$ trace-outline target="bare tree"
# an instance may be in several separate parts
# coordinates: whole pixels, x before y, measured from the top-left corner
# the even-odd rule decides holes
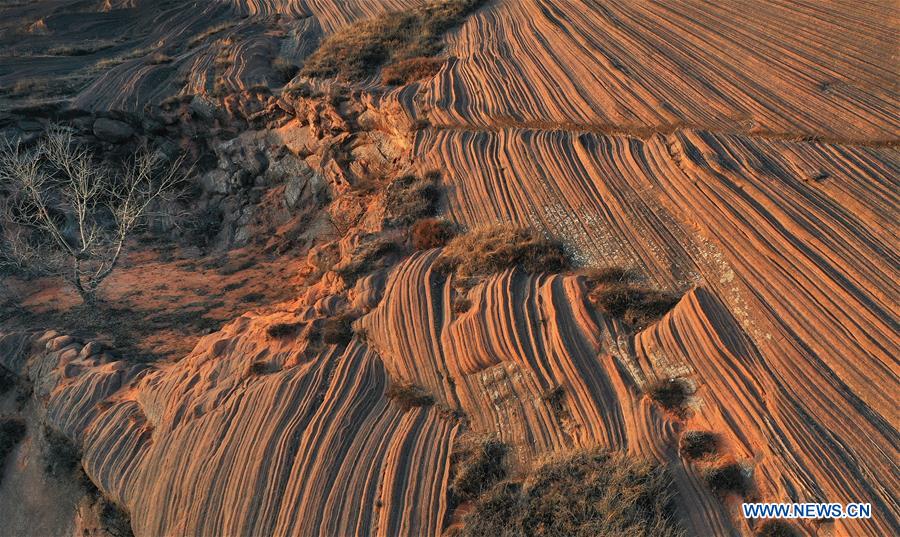
[[[160,154],[142,148],[119,168],[102,163],[85,147],[75,142],[69,129],[54,125],[34,147],[28,148],[6,141],[0,148],[0,186],[6,193],[0,196],[0,217],[3,221],[2,256],[7,264],[13,264],[18,268],[66,277],[87,303],[95,301],[98,287],[119,262],[129,236],[145,222],[154,208],[174,194],[176,186],[186,175],[182,171],[183,157],[167,163]]]

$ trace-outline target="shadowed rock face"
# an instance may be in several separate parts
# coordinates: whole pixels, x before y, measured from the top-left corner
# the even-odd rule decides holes
[[[1,122],[11,136],[33,137],[50,117],[76,116],[76,127],[109,150],[162,139],[212,162],[198,173],[198,204],[217,210],[223,222],[214,242],[220,248],[262,243],[265,255],[297,256],[290,280],[300,291],[291,300],[251,310],[201,339],[187,356],[141,367],[92,345],[54,333],[0,336],[0,364],[33,385],[31,424],[46,422],[80,447],[84,472],[106,497],[129,512],[135,535],[453,535],[470,507],[449,501],[454,449],[469,435],[490,435],[509,445],[516,476],[553,454],[599,447],[666,464],[677,491],[678,522],[688,535],[752,535],[759,524],[735,516],[738,496],[716,497],[703,478],[717,464],[737,463],[758,501],[872,502],[872,519],[794,524],[800,535],[888,535],[900,533],[897,479],[897,256],[897,68],[889,52],[895,15],[889,5],[723,2],[602,2],[493,0],[445,36],[440,70],[406,86],[383,89],[374,78],[350,89],[330,80],[296,80],[289,91],[276,59],[298,68],[322,38],[364,18],[419,4],[412,1],[42,2],[0,7]],[[654,288],[682,295],[674,309],[642,331],[592,308],[585,278],[574,272],[532,275],[513,268],[462,287],[435,264],[442,250],[410,251],[404,226],[385,227],[385,189],[397,176],[440,171],[439,216],[464,229],[504,223],[537,229],[564,244],[576,267],[629,267]],[[716,433],[716,456],[690,462],[678,452],[679,439],[686,429]],[[26,439],[6,471],[16,475],[3,490],[28,490],[37,451]],[[685,408],[667,410],[647,396],[650,386],[670,378],[685,388]],[[387,396],[393,385],[411,385],[432,404],[405,406]],[[304,248],[287,250],[272,238],[291,226]],[[322,338],[336,321],[352,325],[341,337]],[[13,495],[0,500],[0,512],[14,512]]]

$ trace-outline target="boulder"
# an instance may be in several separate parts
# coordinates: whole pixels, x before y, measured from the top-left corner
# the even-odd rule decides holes
[[[273,141],[286,147],[290,152],[303,158],[318,151],[322,144],[321,140],[316,137],[314,129],[298,120],[293,120],[273,132]]]
[[[285,182],[284,199],[287,206],[292,209],[307,205],[307,203],[319,197],[325,186],[325,181],[321,174],[315,172],[308,167],[306,170],[298,174],[289,176]]]
[[[232,177],[228,172],[222,169],[215,169],[203,175],[200,180],[203,189],[208,192],[222,194],[227,194],[231,191],[232,185]]]
[[[193,116],[206,121],[212,121],[216,115],[216,108],[214,104],[205,98],[196,95],[191,101],[189,105],[189,111]]]
[[[134,134],[134,130],[129,124],[116,120],[104,118],[100,118],[95,121],[93,125],[93,132],[96,137],[101,140],[113,143],[121,143],[131,138]]]

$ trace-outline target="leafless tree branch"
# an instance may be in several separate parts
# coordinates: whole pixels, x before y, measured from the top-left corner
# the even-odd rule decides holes
[[[151,216],[153,207],[169,199],[185,176],[183,157],[167,162],[158,154],[145,149],[139,151],[119,169],[98,162],[88,149],[76,143],[69,129],[54,125],[34,148],[27,148],[6,141],[0,145],[0,186],[7,194],[0,203],[0,220],[4,226],[0,241],[0,264],[49,273],[58,273],[59,258],[68,259],[67,278],[86,301],[94,301],[99,284],[117,267],[129,236]]]

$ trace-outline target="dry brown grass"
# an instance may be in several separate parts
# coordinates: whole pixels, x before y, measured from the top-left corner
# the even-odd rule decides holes
[[[506,444],[494,438],[481,438],[479,439],[464,439],[456,446],[451,458],[453,473],[452,479],[448,490],[451,505],[456,506],[463,502],[476,500],[479,496],[507,476],[507,457],[509,449]]]
[[[473,304],[471,300],[463,296],[455,296],[452,304],[454,313],[461,314],[467,312],[471,308]]]
[[[254,361],[249,365],[248,370],[248,374],[254,376],[258,376],[267,374],[273,372],[274,370],[273,364],[267,362],[261,361]]]
[[[439,59],[428,57],[417,57],[404,60],[388,65],[382,70],[381,79],[383,85],[405,85],[423,79],[432,77],[439,71],[443,61]]]
[[[508,482],[500,483],[478,498],[473,509],[466,517],[461,535],[468,537],[491,535],[499,537],[528,536],[555,537],[585,536],[675,537],[683,534],[675,522],[673,494],[670,478],[662,467],[617,453],[613,454],[596,450],[579,452],[552,460],[536,468],[522,483]]]
[[[154,65],[158,65],[170,63],[175,60],[173,57],[165,53],[157,51],[151,54],[148,58],[148,63]]]
[[[561,244],[546,238],[534,229],[499,225],[476,229],[456,237],[447,244],[436,263],[436,269],[446,272],[452,272],[465,282],[514,268],[518,268],[529,273],[560,272],[569,268],[569,260]]]
[[[20,78],[11,86],[0,88],[0,93],[15,99],[22,99],[28,102],[35,102],[41,99],[71,95],[76,92],[85,85],[86,79],[81,75],[66,76],[47,78]]]
[[[302,70],[302,74],[309,77],[337,77],[344,80],[361,81],[374,74],[382,65],[404,61],[412,58],[435,56],[441,49],[441,37],[450,29],[460,24],[465,16],[481,5],[485,0],[433,0],[418,8],[408,11],[387,13],[382,16],[356,23],[325,39],[307,61]]]
[[[111,40],[96,40],[94,41],[85,41],[75,45],[64,45],[53,47],[47,50],[47,54],[55,56],[80,56],[93,54],[110,48],[118,42]]]

